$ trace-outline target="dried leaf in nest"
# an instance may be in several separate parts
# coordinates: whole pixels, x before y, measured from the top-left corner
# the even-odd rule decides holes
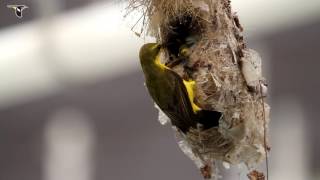
[[[259,172],[255,170],[251,172],[246,176],[250,179],[248,180],[265,180],[265,177],[263,173],[261,172]]]
[[[212,167],[210,165],[206,165],[200,169],[201,171],[201,173],[205,179],[211,179],[212,177],[212,173],[211,175],[212,171]]]

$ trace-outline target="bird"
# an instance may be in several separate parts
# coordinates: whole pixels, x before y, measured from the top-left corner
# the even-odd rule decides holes
[[[15,13],[18,18],[22,18],[23,16],[23,10],[29,7],[25,5],[7,5],[7,8],[11,8],[14,9]]]
[[[167,66],[160,62],[160,57],[161,45],[157,43],[149,43],[142,46],[139,54],[140,62],[145,78],[146,86],[151,97],[161,110],[168,116],[171,121],[172,125],[176,127],[180,131],[185,134],[192,128],[197,129],[200,124],[203,130],[219,126],[219,121],[222,116],[221,112],[209,110],[205,110],[201,108],[194,102],[195,94],[194,88],[195,84],[195,80],[184,80],[175,72]]]

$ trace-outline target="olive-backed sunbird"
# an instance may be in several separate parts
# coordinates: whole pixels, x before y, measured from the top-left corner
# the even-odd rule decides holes
[[[144,74],[147,88],[151,97],[152,97],[154,101],[165,114],[170,118],[172,125],[176,126],[182,133],[187,133],[190,127],[197,128],[200,123],[203,129],[207,129],[213,127],[217,127],[222,114],[221,112],[205,110],[202,109],[194,103],[194,89],[195,81],[185,81],[175,72],[160,62],[160,55],[161,45],[154,43],[150,43],[142,46],[139,56],[140,56],[140,61]]]

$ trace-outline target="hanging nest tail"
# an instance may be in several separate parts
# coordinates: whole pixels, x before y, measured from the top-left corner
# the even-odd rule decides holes
[[[245,163],[250,169],[263,161],[267,154],[268,140],[266,135],[269,121],[269,106],[263,101],[267,94],[267,87],[261,71],[261,59],[258,53],[246,47],[242,34],[243,29],[236,14],[232,13],[229,0],[129,0],[128,12],[135,10],[142,11],[141,24],[141,32],[156,37],[157,41],[165,47],[161,55],[161,61],[178,73],[184,79],[193,79],[196,83],[196,95],[195,102],[203,109],[219,111],[223,113],[223,118],[219,121],[219,126],[204,130],[200,128],[192,129],[186,134],[177,133],[182,141],[178,143],[182,149],[196,164],[201,169],[209,169],[210,163],[217,161],[233,164]]]

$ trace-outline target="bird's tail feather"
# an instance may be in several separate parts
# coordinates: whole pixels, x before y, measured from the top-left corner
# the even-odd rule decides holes
[[[201,111],[197,113],[198,118],[197,116],[198,123],[200,123],[201,124],[203,129],[209,129],[213,127],[218,127],[219,125],[219,121],[222,116],[222,113],[217,111],[203,110],[201,110]]]

